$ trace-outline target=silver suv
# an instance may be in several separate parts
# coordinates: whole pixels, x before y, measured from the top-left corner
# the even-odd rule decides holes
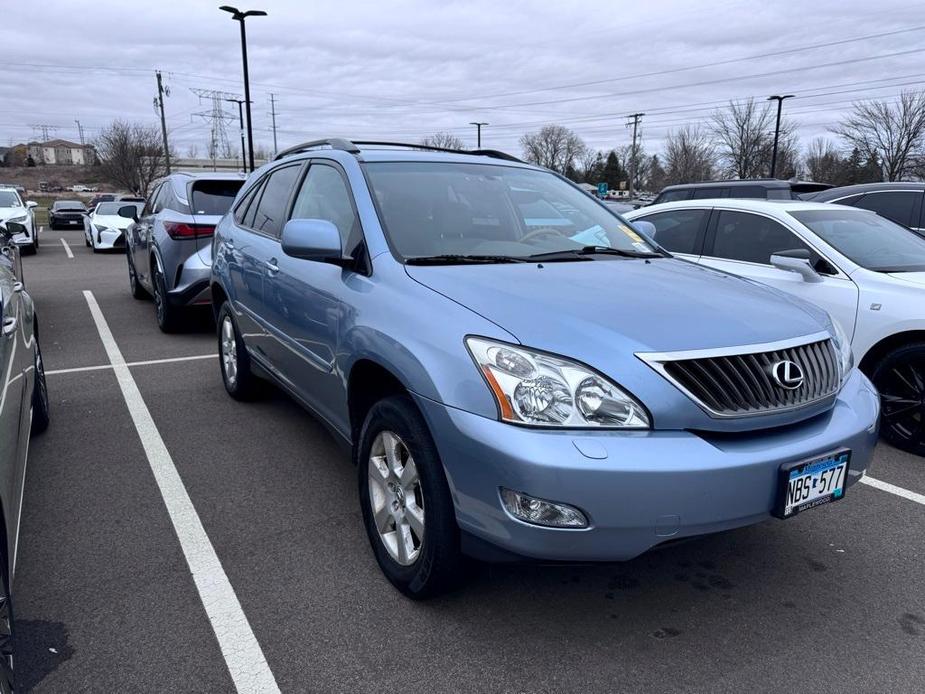
[[[120,216],[131,218],[134,222],[126,231],[126,252],[131,293],[137,300],[153,296],[158,326],[165,332],[175,331],[182,322],[184,310],[188,306],[211,303],[209,283],[212,258],[211,244],[215,226],[229,208],[245,179],[239,174],[210,172],[201,174],[174,173],[156,183],[140,214],[135,205],[127,205],[119,209]]]

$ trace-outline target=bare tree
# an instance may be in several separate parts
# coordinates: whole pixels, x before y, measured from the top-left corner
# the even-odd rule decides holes
[[[160,130],[156,127],[116,120],[109,127],[104,128],[95,143],[100,163],[102,177],[119,186],[147,197],[154,180],[165,174],[164,155]]]
[[[923,141],[925,137],[925,92],[904,91],[895,105],[885,101],[858,102],[854,104],[852,111],[833,131],[868,158],[873,157],[880,161],[885,179],[889,181],[897,181],[915,173],[923,158]]]
[[[717,154],[708,132],[697,126],[687,125],[680,129],[669,133],[666,139],[664,153],[665,185],[705,181],[714,178],[717,161]]]
[[[438,132],[431,136],[426,137],[421,140],[421,144],[430,147],[436,147],[446,149],[464,150],[466,147],[462,139],[448,132]]]
[[[832,142],[825,138],[819,137],[811,142],[806,154],[805,161],[806,173],[811,181],[830,183],[834,185],[842,185],[846,183],[846,161]]]
[[[760,106],[752,99],[742,102],[730,101],[728,109],[715,111],[712,118],[712,131],[715,138],[726,175],[742,179],[759,177],[766,174],[765,163],[769,142],[773,137],[773,118],[769,106]]]
[[[194,144],[190,144],[187,150],[187,157],[193,159],[197,159],[199,152],[199,148],[197,144],[193,143]]]
[[[574,132],[560,125],[547,125],[535,133],[529,133],[522,136],[520,142],[526,160],[530,162],[553,170],[563,174],[574,172],[576,161],[582,160],[587,149],[582,139]]]

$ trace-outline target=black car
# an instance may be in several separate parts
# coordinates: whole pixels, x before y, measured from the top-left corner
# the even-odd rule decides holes
[[[83,202],[72,200],[59,200],[54,202],[48,213],[50,229],[56,229],[60,227],[69,228],[67,227],[83,228],[84,220],[84,216],[87,212],[87,209]]]
[[[915,182],[897,183],[883,182],[862,184],[833,188],[803,197],[814,202],[831,202],[871,210],[887,218],[908,228],[925,237],[925,206],[922,199],[925,194],[925,182]]]
[[[831,185],[823,183],[774,179],[747,179],[704,182],[674,185],[665,187],[654,200],[652,204],[697,199],[728,198],[787,199],[800,199],[803,194],[813,193],[829,189]]]
[[[95,209],[98,204],[102,202],[111,202],[116,200],[117,198],[116,194],[105,193],[96,195],[92,198],[87,205],[87,209],[91,211]]]

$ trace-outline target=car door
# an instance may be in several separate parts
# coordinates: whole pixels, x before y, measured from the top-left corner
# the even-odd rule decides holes
[[[249,349],[267,366],[279,376],[282,372],[279,362],[286,357],[279,348],[280,342],[278,337],[283,321],[282,306],[274,298],[271,281],[279,271],[280,246],[279,237],[288,214],[294,189],[303,165],[297,163],[279,167],[270,172],[248,208],[234,237],[234,253],[238,271],[233,281],[235,307],[239,315],[239,325]]]
[[[725,209],[715,209],[710,222],[703,254],[699,262],[714,268],[753,279],[817,304],[828,311],[838,321],[849,336],[853,337],[855,327],[859,294],[857,286],[794,230],[775,218],[759,213]],[[797,273],[775,267],[770,263],[770,256],[781,251],[807,249],[819,274],[820,282],[807,282]]]
[[[352,302],[349,298],[365,278],[351,270],[335,264],[294,258],[282,254],[279,258],[279,272],[272,280],[274,300],[280,303],[283,316],[281,353],[287,379],[294,385],[301,398],[329,421],[336,422],[341,413],[346,411],[342,384],[336,371],[335,362],[340,330]],[[362,247],[363,234],[353,200],[353,195],[344,172],[335,163],[313,161],[295,196],[291,219],[323,219],[337,226],[346,256],[355,257]]]
[[[149,257],[149,239],[153,223],[154,214],[158,211],[158,202],[164,189],[169,184],[165,182],[156,187],[149,197],[136,222],[130,228],[131,238],[132,259],[138,280],[150,291],[153,286],[150,272]]]
[[[696,261],[702,253],[704,238],[711,210],[707,208],[677,208],[669,210],[641,216],[634,216],[633,220],[646,221],[652,223],[655,227],[654,240],[673,254],[679,257]]]

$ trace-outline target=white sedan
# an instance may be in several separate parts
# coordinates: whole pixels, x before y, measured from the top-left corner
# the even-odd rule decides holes
[[[99,203],[85,218],[84,225],[85,241],[87,246],[92,248],[94,252],[125,247],[125,231],[132,223],[132,219],[120,216],[118,212],[122,206],[135,206],[140,215],[144,202],[113,201]]]
[[[810,301],[828,310],[850,337],[855,360],[880,391],[882,402],[881,434],[894,446],[925,456],[925,240],[913,232],[870,211],[825,203],[740,199],[706,199],[659,204],[624,213],[625,219],[652,224],[638,227],[678,257],[755,280]]]
[[[39,247],[38,228],[35,223],[34,210],[36,203],[32,201],[24,202],[15,188],[11,187],[0,186],[0,222],[10,222],[21,225],[21,231],[13,236],[13,242],[22,249],[24,254],[33,254],[37,252]]]

